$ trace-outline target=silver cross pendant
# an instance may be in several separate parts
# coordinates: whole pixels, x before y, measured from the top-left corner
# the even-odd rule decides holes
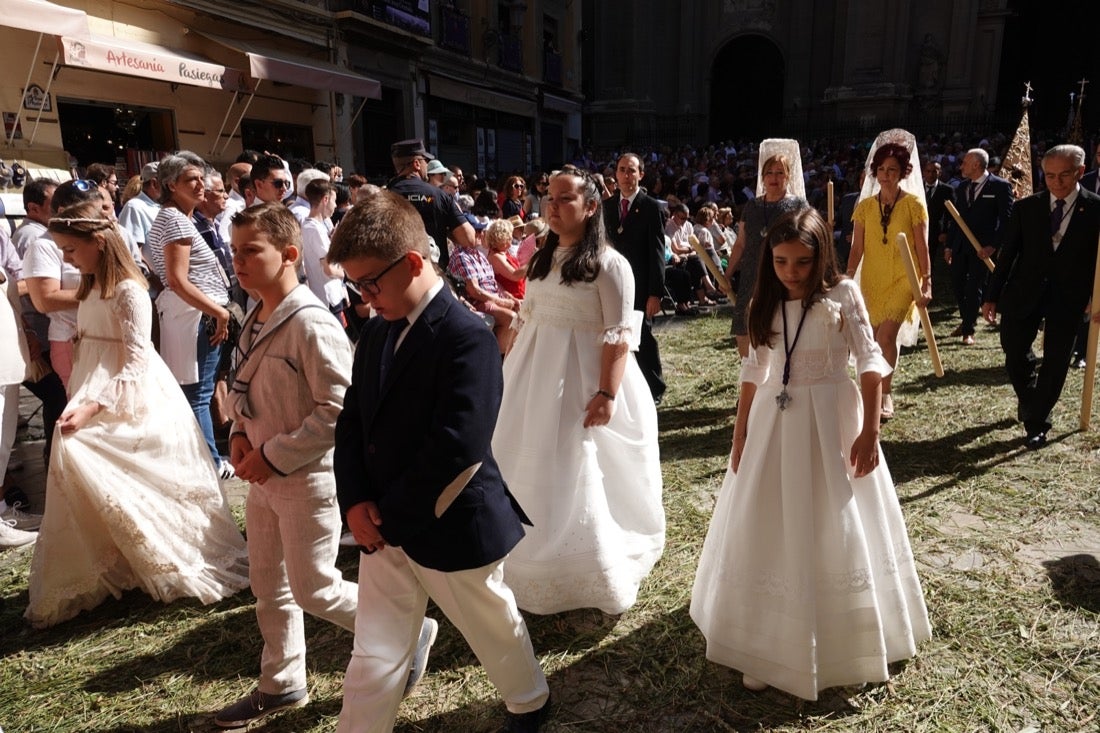
[[[775,398],[776,403],[781,411],[786,409],[792,400],[785,386],[784,388]]]

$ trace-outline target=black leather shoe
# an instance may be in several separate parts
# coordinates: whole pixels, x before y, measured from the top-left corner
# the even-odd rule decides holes
[[[1028,434],[1025,441],[1025,447],[1029,450],[1036,450],[1044,446],[1047,441],[1047,435],[1045,431],[1041,431],[1036,433]]]
[[[537,710],[520,714],[508,712],[504,726],[500,733],[538,733],[541,729],[543,723],[548,716],[550,709],[550,700],[549,696],[541,708]]]

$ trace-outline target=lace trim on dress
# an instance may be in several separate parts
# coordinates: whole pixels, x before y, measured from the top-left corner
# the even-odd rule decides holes
[[[603,335],[603,343],[608,344],[633,344],[633,329],[629,326],[615,326],[610,328],[605,329]]]
[[[121,338],[89,334],[82,331],[77,340],[121,342],[125,360],[118,372],[101,385],[89,386],[82,401],[99,403],[104,409],[121,416],[142,419],[146,416],[148,406],[138,386],[148,368],[149,354],[152,347],[148,337],[151,327],[151,306],[148,295],[135,281],[125,281],[118,286],[114,297],[105,301],[119,326]],[[93,297],[99,297],[98,291]]]

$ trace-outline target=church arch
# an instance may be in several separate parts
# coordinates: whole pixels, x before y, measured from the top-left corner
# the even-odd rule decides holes
[[[779,49],[771,39],[759,34],[745,34],[729,40],[715,55],[710,74],[709,142],[743,139],[759,140],[764,137],[778,136],[782,129],[784,104],[785,62]]]

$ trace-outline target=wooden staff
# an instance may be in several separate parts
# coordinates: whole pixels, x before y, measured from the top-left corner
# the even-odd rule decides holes
[[[946,201],[946,208],[953,217],[978,254],[991,273],[995,270],[995,265],[991,258],[985,257],[981,257],[982,246],[966,223],[962,219],[960,214],[952,201]]]
[[[897,244],[901,253],[901,257],[904,264],[929,350],[934,370],[937,377],[944,377],[944,370],[940,358],[934,334],[926,306],[919,304],[922,297],[920,284],[915,265],[906,235],[900,232],[897,236]]]
[[[835,224],[834,211],[834,185],[832,179],[827,182],[827,219],[828,229],[831,235],[834,231]]]
[[[1092,400],[1097,364],[1098,339],[1100,339],[1100,326],[1094,318],[1089,323],[1086,351],[1086,365],[1082,395],[1082,404],[1080,418],[1080,430],[1089,430],[1092,408]],[[1092,292],[1091,311],[1094,316],[1100,309],[1100,251],[1098,251]]]
[[[689,242],[692,247],[711,275],[719,289],[724,293],[732,304],[736,299],[731,286],[725,275],[711,258],[696,236],[693,234],[689,236]]]

